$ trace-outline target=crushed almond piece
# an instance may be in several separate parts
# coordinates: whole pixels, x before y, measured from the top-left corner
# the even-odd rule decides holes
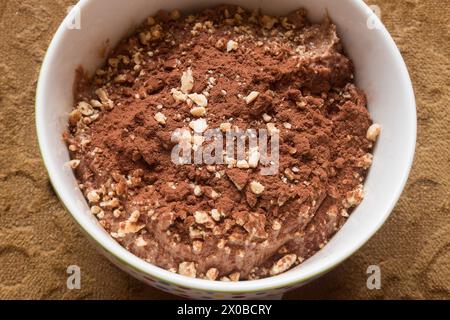
[[[250,168],[257,168],[261,156],[260,153],[257,148],[253,148],[249,150],[249,156],[248,163]]]
[[[205,224],[209,222],[210,222],[210,218],[207,213],[200,211],[196,211],[194,214],[194,216],[196,223],[201,224]]]
[[[72,160],[68,162],[67,161],[67,165],[72,169],[76,169],[79,166],[81,161],[79,160]]]
[[[195,107],[191,109],[190,112],[194,117],[201,117],[206,115],[206,108],[202,107]]]
[[[263,115],[263,120],[266,122],[270,122],[272,119],[273,118],[269,115],[265,113]]]
[[[230,131],[232,126],[230,123],[224,123],[220,124],[220,130],[225,133],[226,132]]]
[[[197,120],[191,121],[189,125],[191,129],[198,133],[202,133],[206,131],[208,127],[207,122],[205,119],[202,118]]]
[[[194,189],[194,195],[198,197],[202,196],[203,194],[203,192],[200,186],[195,186]]]
[[[179,265],[178,273],[181,275],[188,276],[186,277],[196,278],[196,270],[195,263],[193,262],[184,262]]]
[[[218,278],[219,274],[219,270],[215,268],[210,268],[206,273],[206,279],[214,281]]]
[[[253,181],[251,182],[250,183],[250,190],[256,195],[260,195],[264,192],[265,188],[262,184],[257,181]]]
[[[347,209],[348,208],[354,207],[358,205],[363,201],[365,194],[364,195],[364,190],[362,185],[359,185],[357,188],[351,191],[347,192],[346,197],[344,201],[344,205]]]
[[[187,94],[193,89],[194,85],[194,81],[193,74],[191,69],[190,67],[187,71],[183,72],[183,74],[181,78],[181,91],[185,94]]]
[[[297,259],[297,255],[293,254],[289,254],[280,259],[274,264],[270,270],[270,275],[274,276],[282,273],[288,270],[293,266]]]
[[[227,52],[236,51],[238,48],[238,44],[237,42],[233,40],[229,40],[227,43]]]
[[[78,108],[82,114],[82,115],[86,116],[90,116],[92,115],[94,111],[92,107],[89,103],[83,101],[78,104]]]
[[[241,160],[237,161],[237,165],[236,163],[237,168],[243,169],[247,169],[250,168],[250,167],[247,161],[245,160]]]
[[[193,94],[189,94],[188,97],[190,99],[199,107],[205,107],[208,105],[208,101],[204,94],[200,94],[195,93]]]
[[[100,197],[98,193],[96,192],[98,191],[93,190],[91,191],[87,194],[87,198],[90,203],[96,203],[100,201]]]
[[[260,93],[256,91],[252,91],[249,95],[244,98],[245,101],[247,105],[251,104],[253,102],[258,98],[259,94]]]
[[[155,114],[154,119],[159,123],[163,125],[167,124],[166,123],[167,118],[163,113],[159,112]]]
[[[171,93],[173,97],[176,102],[186,102],[187,98],[187,95],[184,93],[176,89],[172,89],[171,92]]]
[[[381,132],[381,126],[378,124],[374,124],[370,126],[367,132],[367,134],[366,136],[368,140],[375,142],[380,134]]]
[[[229,275],[229,279],[233,282],[238,282],[240,278],[240,273],[238,272],[234,272],[236,273],[233,273]]]

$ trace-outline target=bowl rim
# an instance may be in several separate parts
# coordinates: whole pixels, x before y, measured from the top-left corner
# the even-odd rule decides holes
[[[173,273],[143,260],[134,255],[121,246],[112,238],[102,239],[93,225],[72,207],[70,199],[60,192],[58,182],[56,178],[58,174],[50,170],[50,155],[44,137],[44,131],[45,123],[43,119],[45,96],[45,82],[50,64],[54,57],[56,49],[65,32],[65,26],[70,16],[66,16],[58,28],[45,54],[38,80],[35,101],[35,118],[37,135],[40,154],[54,190],[60,201],[85,234],[105,251],[121,263],[139,273],[165,283],[188,289],[219,293],[245,294],[285,288],[303,284],[324,274],[333,269],[356,252],[380,229],[392,212],[406,184],[413,163],[417,137],[417,115],[416,104],[413,86],[405,63],[401,54],[392,37],[380,20],[378,20],[383,37],[388,44],[406,84],[405,91],[411,108],[412,134],[407,147],[408,153],[408,165],[396,190],[391,199],[388,209],[383,214],[379,221],[363,239],[352,246],[349,250],[331,256],[314,271],[304,276],[296,276],[295,273],[289,274],[283,274],[276,276],[262,279],[237,282],[222,282],[191,278]],[[347,0],[351,2],[358,14],[366,14],[370,8],[361,0]],[[81,0],[73,7],[77,9],[84,8],[91,0]]]

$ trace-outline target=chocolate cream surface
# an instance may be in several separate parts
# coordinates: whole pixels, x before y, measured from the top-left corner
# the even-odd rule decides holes
[[[162,268],[188,276],[213,280],[232,281],[262,278],[282,273],[299,264],[322,248],[345,222],[351,212],[364,198],[363,183],[372,161],[371,150],[381,128],[371,122],[364,93],[353,84],[353,64],[345,54],[335,26],[327,18],[320,24],[310,24],[304,10],[298,10],[285,17],[273,17],[231,6],[221,6],[183,17],[178,11],[161,12],[150,18],[111,52],[105,65],[90,77],[83,74],[77,82],[76,105],[69,118],[69,128],[64,136],[72,159],[69,164],[74,170],[81,189],[100,223],[121,245],[137,256]],[[280,134],[279,172],[274,175],[261,175],[258,155],[239,162],[229,159],[225,165],[175,165],[170,157],[175,143],[171,136],[177,129],[198,130],[198,125],[227,130],[265,129]],[[204,142],[192,141],[193,148]]]

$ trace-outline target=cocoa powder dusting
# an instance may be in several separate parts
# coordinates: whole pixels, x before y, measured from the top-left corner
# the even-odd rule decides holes
[[[65,136],[71,155],[71,164],[92,211],[106,230],[124,247],[139,257],[155,265],[188,276],[213,280],[235,281],[274,276],[296,266],[322,248],[344,223],[351,212],[363,199],[363,182],[372,161],[371,151],[377,135],[368,112],[364,93],[353,84],[353,65],[345,55],[334,25],[328,19],[319,25],[308,22],[305,10],[299,10],[285,17],[271,17],[232,6],[221,6],[193,15],[181,16],[178,11],[161,12],[150,18],[130,37],[122,41],[110,56],[106,64],[90,78],[78,82],[77,103],[69,118],[69,129]],[[279,131],[280,141],[279,173],[270,177],[259,174],[261,165],[249,158],[247,163],[231,163],[219,165],[175,165],[170,158],[174,145],[172,134],[178,129],[195,130],[204,125],[226,131],[237,127],[243,130],[267,128]]]

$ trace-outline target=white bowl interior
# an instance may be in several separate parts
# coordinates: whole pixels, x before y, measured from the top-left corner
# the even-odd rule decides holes
[[[404,187],[411,165],[415,147],[416,129],[416,118],[414,97],[408,73],[398,50],[385,28],[371,29],[367,28],[367,20],[372,13],[360,0],[341,1],[329,0],[287,0],[279,1],[257,0],[240,1],[190,0],[135,0],[131,1],[115,0],[82,0],[78,5],[81,9],[81,30],[71,30],[63,24],[58,31],[50,47],[43,65],[37,92],[37,128],[42,154],[52,182],[61,199],[80,225],[104,248],[146,273],[188,287],[229,292],[254,291],[291,284],[297,281],[304,281],[325,272],[349,256],[361,246],[378,230],[390,213]],[[144,262],[125,250],[106,233],[89,211],[87,204],[77,186],[72,171],[64,165],[70,158],[61,136],[67,125],[68,113],[72,109],[75,69],[80,66],[91,72],[101,65],[103,58],[100,54],[108,40],[111,48],[125,35],[148,16],[160,9],[193,10],[224,2],[238,4],[248,8],[259,8],[271,14],[284,14],[301,7],[307,8],[311,19],[318,22],[328,13],[337,26],[347,52],[353,60],[356,68],[356,82],[368,94],[369,108],[375,122],[382,124],[382,133],[376,148],[373,166],[365,184],[367,196],[363,202],[354,212],[348,221],[327,246],[300,266],[280,276],[261,280],[230,284],[192,279],[173,274]]]

